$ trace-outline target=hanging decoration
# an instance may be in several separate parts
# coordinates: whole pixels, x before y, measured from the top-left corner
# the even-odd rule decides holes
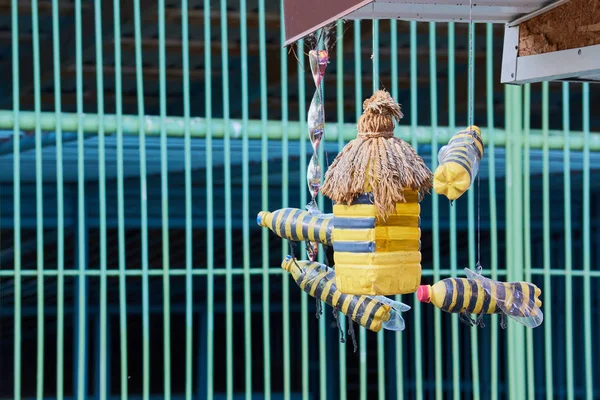
[[[501,314],[501,328],[506,329],[505,317],[508,316],[514,320],[530,328],[535,328],[543,322],[543,314],[540,308],[542,304],[539,298],[541,291],[536,285],[526,282],[502,282],[489,279],[465,267],[467,278],[450,278],[444,279],[432,285],[421,285],[417,291],[417,297],[420,302],[429,303],[442,310],[449,313],[458,313],[462,322],[469,325],[484,327],[482,319],[485,314]],[[470,314],[479,315],[474,321]]]
[[[309,53],[309,61],[314,83],[316,88],[308,112],[308,121],[309,137],[313,150],[313,154],[309,163],[307,171],[307,181],[309,192],[312,198],[307,207],[308,212],[313,215],[320,214],[317,203],[316,198],[321,187],[322,175],[318,152],[320,144],[324,134],[325,121],[322,83],[328,62],[328,54],[327,50],[311,50]],[[309,240],[307,243],[307,253],[310,261],[316,261],[318,253],[318,245],[317,241]]]
[[[484,147],[480,129],[476,126],[471,126],[466,129],[458,132],[450,139],[449,143],[441,148],[438,153],[438,160],[439,164],[435,171],[433,188],[437,194],[446,196],[450,201],[454,201],[464,194],[472,185],[478,173],[480,163],[484,153]]]
[[[283,239],[299,242],[306,241],[318,243],[328,246],[332,245],[333,214],[312,213],[296,208],[285,208],[270,212],[261,211],[257,217],[257,225],[268,228],[274,233]]]
[[[281,264],[282,269],[290,273],[296,283],[303,291],[340,311],[352,320],[367,329],[377,332],[383,329],[395,331],[404,330],[406,325],[400,313],[411,309],[407,305],[382,296],[365,296],[349,295],[341,292],[336,285],[336,276],[333,269],[317,262],[297,260],[291,256],[287,256]]]
[[[333,243],[337,287],[343,293],[361,295],[387,295],[411,293],[415,292],[420,282],[421,275],[420,230],[420,201],[432,185],[432,174],[416,151],[407,142],[393,136],[394,125],[403,117],[399,104],[394,101],[388,92],[381,90],[363,102],[363,115],[359,118],[357,138],[349,142],[338,155],[329,168],[321,192],[334,201]]]

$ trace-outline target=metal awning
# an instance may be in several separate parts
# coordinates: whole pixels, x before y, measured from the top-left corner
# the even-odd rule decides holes
[[[390,19],[443,22],[469,22],[470,1],[450,0],[303,0],[284,0],[286,46],[298,40],[339,19]],[[508,23],[528,14],[532,13],[556,1],[540,0],[473,0],[472,17],[474,22]]]

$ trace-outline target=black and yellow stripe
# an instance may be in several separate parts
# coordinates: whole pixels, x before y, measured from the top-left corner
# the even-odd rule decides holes
[[[448,278],[441,281],[444,286],[442,305],[438,308],[450,313],[468,312],[474,314],[489,314],[504,313],[503,308],[510,316],[525,317],[541,303],[536,295],[536,286],[526,282],[496,282],[487,279],[480,281],[463,278]]]
[[[271,212],[261,211],[257,217],[257,222],[259,226],[267,227],[281,238],[293,241],[306,241],[319,242],[325,245],[332,246],[333,214],[319,214],[315,215],[297,208],[285,208]]]
[[[473,130],[465,129],[455,134],[450,140],[448,144],[448,149],[439,163],[442,164],[452,162],[460,165],[468,172],[471,182],[473,178],[473,162],[471,154],[475,153],[477,163],[479,163],[483,157],[484,148],[479,129],[478,128]]]
[[[282,268],[291,273],[298,286],[304,291],[313,297],[320,299],[329,305],[337,309],[360,325],[372,331],[377,332],[383,328],[383,324],[391,318],[391,306],[380,301],[376,298],[370,296],[345,294],[338,290],[335,281],[336,276],[334,270],[322,264],[306,261],[300,261],[288,256],[282,263]]]
[[[438,160],[439,164],[434,174],[434,190],[439,194],[444,195],[451,200],[455,200],[467,191],[476,175],[484,153],[484,147],[480,129],[474,126],[458,132],[451,138],[447,145],[442,147],[438,154]]]

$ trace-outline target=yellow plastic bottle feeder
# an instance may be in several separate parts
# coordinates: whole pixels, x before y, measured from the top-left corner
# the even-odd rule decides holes
[[[334,201],[333,212],[334,216],[332,235],[337,288],[344,293],[362,295],[388,295],[414,293],[420,284],[421,274],[420,231],[420,201],[424,193],[429,191],[432,185],[432,173],[410,145],[399,138],[393,136],[395,121],[399,121],[403,116],[399,106],[386,91],[379,91],[363,103],[364,114],[359,118],[357,138],[348,143],[338,155],[328,170],[321,193]]]

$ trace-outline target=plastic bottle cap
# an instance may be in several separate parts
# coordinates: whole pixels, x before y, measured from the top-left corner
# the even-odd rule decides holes
[[[429,290],[430,286],[428,285],[422,285],[418,287],[417,292],[417,297],[418,301],[425,303],[429,303],[430,301],[430,295]]]
[[[264,215],[264,211],[263,213],[262,211],[258,213],[257,218],[257,225],[262,226],[263,219]]]

